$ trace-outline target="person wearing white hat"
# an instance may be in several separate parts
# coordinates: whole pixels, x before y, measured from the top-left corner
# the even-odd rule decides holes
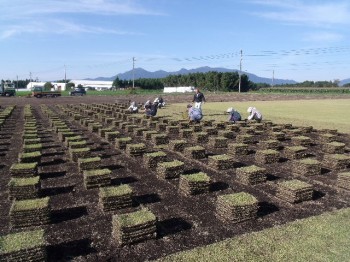
[[[247,110],[247,111],[250,115],[248,116],[248,120],[256,120],[257,122],[261,122],[262,118],[262,114],[254,107],[249,107]]]
[[[228,120],[230,122],[236,123],[234,122],[238,121],[241,121],[241,116],[239,112],[234,109],[235,108],[229,107],[231,108],[228,108],[226,112],[230,114],[230,116]]]
[[[128,110],[129,111],[132,113],[138,113],[138,108],[135,101],[134,101],[132,102],[131,103],[129,107]]]

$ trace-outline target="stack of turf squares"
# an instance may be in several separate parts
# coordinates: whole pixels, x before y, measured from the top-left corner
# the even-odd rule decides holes
[[[350,172],[341,172],[343,173],[338,173],[337,180],[337,186],[338,186],[345,189],[350,190]]]
[[[19,154],[19,159],[18,159],[20,163],[27,163],[40,162],[41,158],[42,155],[40,151],[35,151],[31,152],[25,153],[24,152]]]
[[[183,173],[184,169],[184,162],[179,161],[177,160],[173,160],[175,161],[163,162],[158,164],[157,169],[157,173],[158,177],[165,179],[168,179],[177,178]]]
[[[345,148],[346,144],[345,143],[337,142],[329,142],[331,143],[327,143],[323,144],[323,150],[325,153],[334,154],[343,154],[345,152]]]
[[[39,175],[34,177],[24,178],[18,178],[12,177],[8,185],[9,187],[9,195],[10,199],[15,199],[19,200],[36,198],[39,197],[40,183],[40,179]]]
[[[187,141],[185,140],[171,140],[169,143],[169,149],[177,152],[183,152],[183,151],[187,144]]]
[[[112,174],[111,170],[110,170],[106,168],[102,169],[98,169],[88,170],[83,171],[84,178],[84,182],[86,189],[94,188],[98,187],[107,186],[111,184],[111,174]]]
[[[99,202],[105,212],[108,211],[113,211],[124,208],[133,206],[132,205],[132,196],[133,192],[131,187],[128,185],[119,185],[121,186],[116,186],[104,187],[100,188],[99,195]]]
[[[223,155],[219,155],[209,156],[208,159],[208,165],[212,167],[219,170],[224,170],[234,168],[234,158],[231,156],[224,154]]]
[[[320,175],[321,173],[321,164],[318,160],[314,159],[306,158],[308,159],[297,160],[293,162],[293,164],[292,169],[295,174],[300,175],[307,176]]]
[[[277,184],[277,189],[276,196],[290,203],[298,203],[304,201],[312,200],[313,196],[313,190],[312,185],[302,181],[294,179],[295,180],[284,181]]]
[[[247,144],[241,143],[231,143],[229,144],[228,145],[228,154],[235,156],[246,155],[249,153],[249,148]]]
[[[237,193],[222,195],[218,196],[217,200],[216,209],[216,214],[219,219],[226,222],[231,222],[236,223],[252,219],[257,217],[258,205],[258,200],[253,196],[249,194],[244,192],[239,192],[241,193]]]
[[[119,245],[125,245],[143,241],[156,238],[157,232],[156,224],[157,220],[156,216],[150,211],[146,209],[143,209],[136,212],[118,215],[114,215],[112,219],[113,230],[112,233],[113,237],[115,238]]]
[[[146,151],[146,145],[143,143],[139,143],[135,144],[127,144],[126,149],[126,153],[130,156],[139,156],[143,155]]]
[[[285,155],[288,159],[300,159],[306,156],[307,154],[307,148],[302,146],[287,146],[289,147],[285,147],[284,151]]]
[[[180,176],[179,185],[179,191],[186,195],[193,195],[205,193],[209,192],[210,188],[210,184],[211,180],[209,176],[202,172],[186,175],[182,175]]]
[[[12,177],[32,177],[37,175],[38,164],[37,162],[34,162],[30,163],[21,163],[13,164],[10,169],[10,173]]]
[[[50,214],[49,197],[44,197],[46,198],[41,198],[25,200],[13,201],[10,211],[10,223],[13,228],[24,227],[35,226],[47,224],[50,222]]]
[[[260,144],[258,144],[261,149],[271,149],[278,150],[281,146],[281,142],[277,140],[274,140],[271,139],[267,140],[263,140],[258,143]]]
[[[46,242],[44,238],[44,230],[36,230],[34,231],[27,231],[16,233],[9,234],[4,236],[0,236],[0,261],[14,262],[23,261],[46,261]]]
[[[144,163],[147,168],[152,168],[157,167],[158,163],[166,161],[167,156],[165,152],[161,151],[157,151],[159,152],[147,153],[143,155],[143,159]]]
[[[325,155],[323,160],[325,165],[330,168],[332,169],[339,170],[346,169],[350,164],[350,155],[342,154],[327,154]]]
[[[204,147],[198,146],[194,146],[192,147],[186,147],[184,150],[184,155],[191,158],[198,159],[202,159],[206,157],[206,152]]]
[[[295,137],[291,137],[291,140],[294,145],[307,146],[311,145],[312,142],[310,137],[304,136],[293,136]]]
[[[265,149],[267,150],[257,150],[255,156],[256,163],[257,162],[263,164],[275,163],[279,161],[279,155],[280,155],[278,151],[270,149]]]
[[[78,164],[79,168],[81,171],[84,170],[98,169],[101,165],[101,158],[99,157],[93,157],[89,158],[78,158]]]
[[[227,148],[228,139],[225,137],[210,137],[209,139],[209,143],[212,147],[217,148]]]
[[[249,166],[243,167],[237,169],[236,172],[236,176],[238,180],[242,183],[246,185],[255,185],[257,184],[266,182],[267,177],[266,174],[267,172],[265,168],[260,167],[253,165]]]

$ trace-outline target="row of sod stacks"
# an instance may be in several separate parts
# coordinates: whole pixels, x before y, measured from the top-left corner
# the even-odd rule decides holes
[[[239,192],[241,193],[237,193],[222,195],[218,196],[216,204],[216,216],[221,220],[225,222],[229,222],[236,223],[256,218],[258,210],[258,200],[253,196],[249,194],[244,192]]]
[[[108,211],[114,211],[122,208],[131,207],[132,205],[132,197],[133,193],[132,188],[128,185],[122,185],[118,186],[101,187],[99,191],[99,202],[105,212]]]
[[[304,201],[312,200],[313,196],[313,190],[312,185],[302,181],[294,179],[294,180],[285,181],[277,183],[277,187],[276,196],[283,200],[284,200],[290,203],[296,203]]]
[[[234,158],[231,156],[224,154],[223,155],[219,155],[209,156],[208,159],[208,164],[209,166],[218,170],[224,170],[234,168]]]
[[[46,198],[42,198],[23,200],[13,201],[10,211],[10,223],[13,228],[25,227],[34,226],[44,225],[50,223],[50,214],[49,197],[44,197]]]
[[[325,154],[324,157],[323,162],[325,166],[331,169],[336,170],[342,170],[348,168],[350,165],[350,155],[340,154]]]
[[[350,172],[340,172],[342,173],[338,173],[337,180],[337,185],[342,188],[349,190],[350,190]]]
[[[239,181],[243,184],[248,185],[255,185],[257,184],[266,182],[267,178],[267,172],[265,168],[260,167],[253,165],[249,166],[243,167],[236,169],[236,176]]]
[[[8,185],[9,187],[9,198],[11,199],[15,199],[19,200],[36,198],[39,197],[39,193],[41,185],[39,176],[33,176],[35,177],[24,178],[20,178],[12,177]]]
[[[156,225],[157,219],[155,215],[150,211],[146,209],[143,209],[138,211],[126,214],[114,215],[112,219],[112,223],[113,227],[112,235],[119,245],[125,245],[156,238],[157,234],[157,229]]]
[[[158,177],[165,179],[167,179],[178,178],[184,171],[184,162],[179,161],[177,160],[173,160],[175,161],[163,162],[159,163],[157,167],[157,173]]]
[[[321,173],[321,164],[318,160],[314,159],[306,158],[308,159],[295,160],[292,164],[292,170],[296,175],[307,176],[320,175]]]
[[[210,188],[211,181],[210,177],[206,174],[202,172],[186,175],[182,175],[180,176],[179,185],[179,191],[184,194],[187,195],[193,195],[205,193],[209,192]]]
[[[0,236],[0,261],[14,262],[23,261],[46,261],[47,254],[46,247],[46,242],[44,238],[44,230],[40,229],[41,230],[27,231],[16,233],[9,234],[4,236]]]
[[[83,172],[85,188],[88,189],[99,187],[107,186],[111,184],[111,170],[110,170],[106,168],[102,169],[98,169],[84,170]]]

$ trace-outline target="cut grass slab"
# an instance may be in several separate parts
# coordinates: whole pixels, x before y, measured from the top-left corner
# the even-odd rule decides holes
[[[321,262],[336,261],[349,261],[350,256],[349,241],[350,215],[350,208],[326,214],[296,221],[282,226],[278,226],[258,232],[247,234],[206,246],[175,254],[160,259],[157,261],[167,261],[172,262],[179,261],[233,261],[237,262],[256,261],[317,261]]]

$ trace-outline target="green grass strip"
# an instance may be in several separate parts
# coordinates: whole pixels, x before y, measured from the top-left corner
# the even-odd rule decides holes
[[[317,216],[295,221],[282,226],[278,226],[261,231],[242,235],[210,245],[171,255],[167,257],[159,259],[158,261],[167,261],[171,262],[180,261],[192,262],[199,261],[233,261],[237,262],[256,261],[272,261],[276,262],[289,261],[316,261],[320,262],[339,261],[350,261],[349,239],[350,231],[350,208],[348,208]]]
[[[100,195],[103,197],[120,196],[127,195],[132,193],[132,188],[128,185],[119,185],[121,186],[116,186],[104,187],[100,188]]]
[[[117,219],[120,226],[123,227],[129,227],[138,225],[146,223],[153,221],[157,220],[156,219],[155,215],[150,211],[146,209],[142,209],[142,210],[130,213],[118,215],[114,216],[113,219]]]
[[[10,186],[14,186],[16,187],[34,185],[39,183],[40,179],[39,175],[34,177],[26,178],[11,178],[11,179],[8,185]]]
[[[206,174],[202,172],[198,172],[200,173],[196,173],[187,175],[182,175],[181,177],[185,178],[187,180],[193,182],[210,182],[210,177]]]
[[[223,201],[232,206],[243,206],[256,204],[258,203],[257,199],[253,196],[245,192],[238,192],[240,193],[236,193],[218,196],[219,199]]]
[[[28,200],[14,201],[12,207],[12,211],[17,212],[15,211],[31,210],[36,209],[40,209],[48,207],[49,203],[49,197],[47,197],[43,198],[31,199]]]
[[[0,236],[0,255],[2,254],[6,254],[29,249],[37,247],[45,246],[44,232],[45,231],[41,229],[39,230],[23,232],[16,233],[3,236]]]

